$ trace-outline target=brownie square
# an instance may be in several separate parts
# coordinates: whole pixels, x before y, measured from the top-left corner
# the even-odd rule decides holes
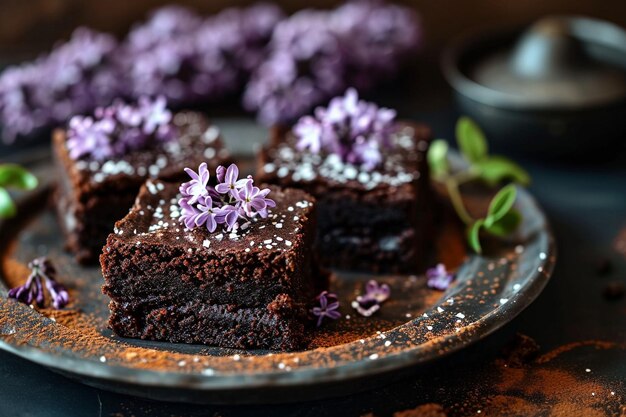
[[[142,184],[149,178],[154,178],[175,180],[184,177],[183,168],[187,166],[195,166],[206,160],[212,169],[230,161],[229,155],[223,146],[219,131],[216,127],[209,124],[205,117],[196,112],[181,112],[174,115],[173,122],[178,128],[178,137],[174,140],[151,148],[134,151],[122,157],[100,162],[86,158],[75,160],[69,156],[66,131],[58,128],[53,134],[53,152],[58,173],[59,182],[55,195],[57,213],[66,241],[66,248],[75,255],[78,262],[85,264],[96,262],[108,235],[112,230],[115,222],[125,216],[132,205]]]
[[[431,200],[426,155],[431,137],[431,130],[426,125],[402,122],[392,138],[393,147],[383,151],[383,165],[372,171],[367,171],[358,166],[344,162],[336,155],[297,150],[295,137],[292,132],[273,128],[269,144],[258,153],[257,177],[261,181],[287,187],[296,187],[313,195],[318,203],[318,245],[323,265],[344,269],[378,272],[412,273],[420,267],[426,252],[425,243],[431,221],[429,208]]]
[[[292,350],[302,346],[305,339],[305,325],[307,321],[307,304],[312,302],[318,276],[313,248],[315,236],[315,203],[311,196],[299,190],[270,186],[270,196],[276,203],[276,208],[270,209],[267,219],[255,217],[231,232],[218,230],[211,233],[203,226],[188,231],[180,221],[178,183],[149,181],[142,188],[130,213],[115,225],[115,231],[108,238],[100,259],[105,281],[102,291],[111,298],[109,325],[116,334],[125,337],[214,345],[236,348],[263,348],[281,350]]]

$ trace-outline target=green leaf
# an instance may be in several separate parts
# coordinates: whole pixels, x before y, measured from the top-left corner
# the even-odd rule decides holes
[[[437,139],[432,142],[430,146],[428,151],[427,158],[431,172],[434,178],[439,177],[446,175],[448,172],[448,161],[447,159],[448,145],[446,141],[442,139]]]
[[[6,189],[0,187],[0,218],[7,218],[15,216],[17,210],[15,205]]]
[[[23,190],[31,190],[37,187],[38,181],[36,177],[21,166],[14,164],[4,164],[0,166],[0,186],[5,187],[10,187]]]
[[[517,192],[515,185],[509,184],[501,189],[493,198],[490,203],[488,210],[488,214],[485,220],[485,225],[489,227],[506,215],[511,209],[516,200]]]
[[[475,163],[485,159],[488,154],[488,146],[483,132],[480,128],[474,121],[467,117],[461,117],[458,121],[456,127],[456,138],[460,150],[467,160],[471,163]]]
[[[479,170],[481,179],[490,185],[494,186],[505,180],[510,180],[526,187],[530,182],[530,176],[523,168],[511,160],[501,156],[491,156],[474,164]]]
[[[485,230],[489,233],[496,236],[502,237],[507,236],[514,232],[522,221],[522,216],[517,210],[513,209],[508,212],[502,217],[490,225],[485,227]]]
[[[479,233],[480,235],[480,230],[484,225],[484,219],[479,219],[472,224],[467,230],[467,239],[470,246],[475,252],[480,254],[482,251],[482,246],[481,248]]]

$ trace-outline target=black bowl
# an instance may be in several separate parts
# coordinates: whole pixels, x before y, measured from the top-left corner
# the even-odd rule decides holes
[[[626,96],[606,102],[592,102],[587,105],[567,106],[525,103],[517,97],[490,88],[473,79],[472,71],[481,60],[496,53],[512,50],[516,42],[524,32],[524,27],[514,30],[485,32],[464,37],[458,40],[444,52],[442,63],[444,75],[455,91],[460,112],[471,117],[483,128],[494,147],[509,152],[522,153],[551,158],[582,156],[586,158],[595,155],[612,156],[618,152],[600,152],[609,149],[621,148],[626,138]],[[626,70],[626,32],[609,23],[585,18],[567,18],[571,23],[572,35],[581,43],[586,54],[594,60]]]

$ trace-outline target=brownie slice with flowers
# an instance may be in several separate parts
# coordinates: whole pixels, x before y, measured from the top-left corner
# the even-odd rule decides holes
[[[109,326],[120,336],[173,342],[196,343],[236,348],[264,348],[280,350],[292,350],[302,346],[305,339],[305,325],[307,321],[307,304],[313,301],[317,278],[313,247],[315,236],[315,200],[303,191],[272,186],[262,189],[254,186],[252,178],[238,179],[239,174],[236,165],[217,169],[217,186],[211,187],[208,166],[203,163],[197,173],[186,169],[192,180],[184,184],[151,180],[143,186],[131,211],[124,219],[116,223],[115,231],[109,236],[100,259],[105,281],[103,291],[111,298]]]
[[[259,152],[257,177],[261,181],[287,187],[297,187],[313,195],[318,200],[318,245],[323,263],[328,266],[377,272],[414,272],[421,264],[426,251],[425,244],[430,224],[429,206],[431,201],[426,156],[431,136],[430,128],[422,124],[395,121],[395,111],[359,100],[355,90],[349,89],[345,96],[333,99],[327,108],[318,108],[313,116],[305,116],[289,131],[274,129],[268,146]]]
[[[57,129],[53,135],[53,149],[59,177],[59,184],[56,194],[56,206],[60,223],[66,237],[66,245],[80,263],[96,262],[108,235],[112,231],[114,223],[128,213],[141,186],[147,178],[180,179],[184,164],[197,164],[206,159],[213,168],[231,159],[222,144],[219,130],[198,113],[184,112],[173,114],[168,110],[166,101],[162,98],[151,100],[144,98],[135,105],[118,102],[107,108],[98,108],[93,116],[76,116],[71,119],[66,129]]]

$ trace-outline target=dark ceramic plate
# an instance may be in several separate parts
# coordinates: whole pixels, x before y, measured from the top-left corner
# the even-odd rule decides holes
[[[41,191],[22,201],[21,217],[0,224],[1,245],[0,316],[0,347],[13,353],[94,386],[155,399],[223,403],[286,402],[342,394],[370,387],[396,377],[401,370],[419,366],[476,342],[507,323],[532,302],[548,281],[555,261],[555,246],[544,214],[527,191],[520,190],[517,205],[525,219],[515,242],[500,242],[490,249],[488,257],[465,254],[461,234],[449,222],[435,243],[440,261],[459,265],[456,283],[444,293],[428,290],[421,276],[380,276],[375,279],[391,284],[393,297],[371,318],[360,317],[350,306],[350,301],[361,291],[368,276],[361,274],[336,273],[330,287],[340,295],[343,318],[315,332],[309,347],[302,351],[290,353],[259,351],[242,351],[201,346],[122,339],[115,336],[106,328],[108,299],[100,292],[102,277],[98,268],[80,268],[63,251],[59,230],[50,210],[46,208],[47,191]],[[59,269],[60,279],[70,287],[72,302],[65,310],[34,309],[6,298],[7,289],[23,281],[28,272],[25,265],[32,257],[47,254]],[[46,162],[39,167],[40,177],[45,177],[50,168]]]

